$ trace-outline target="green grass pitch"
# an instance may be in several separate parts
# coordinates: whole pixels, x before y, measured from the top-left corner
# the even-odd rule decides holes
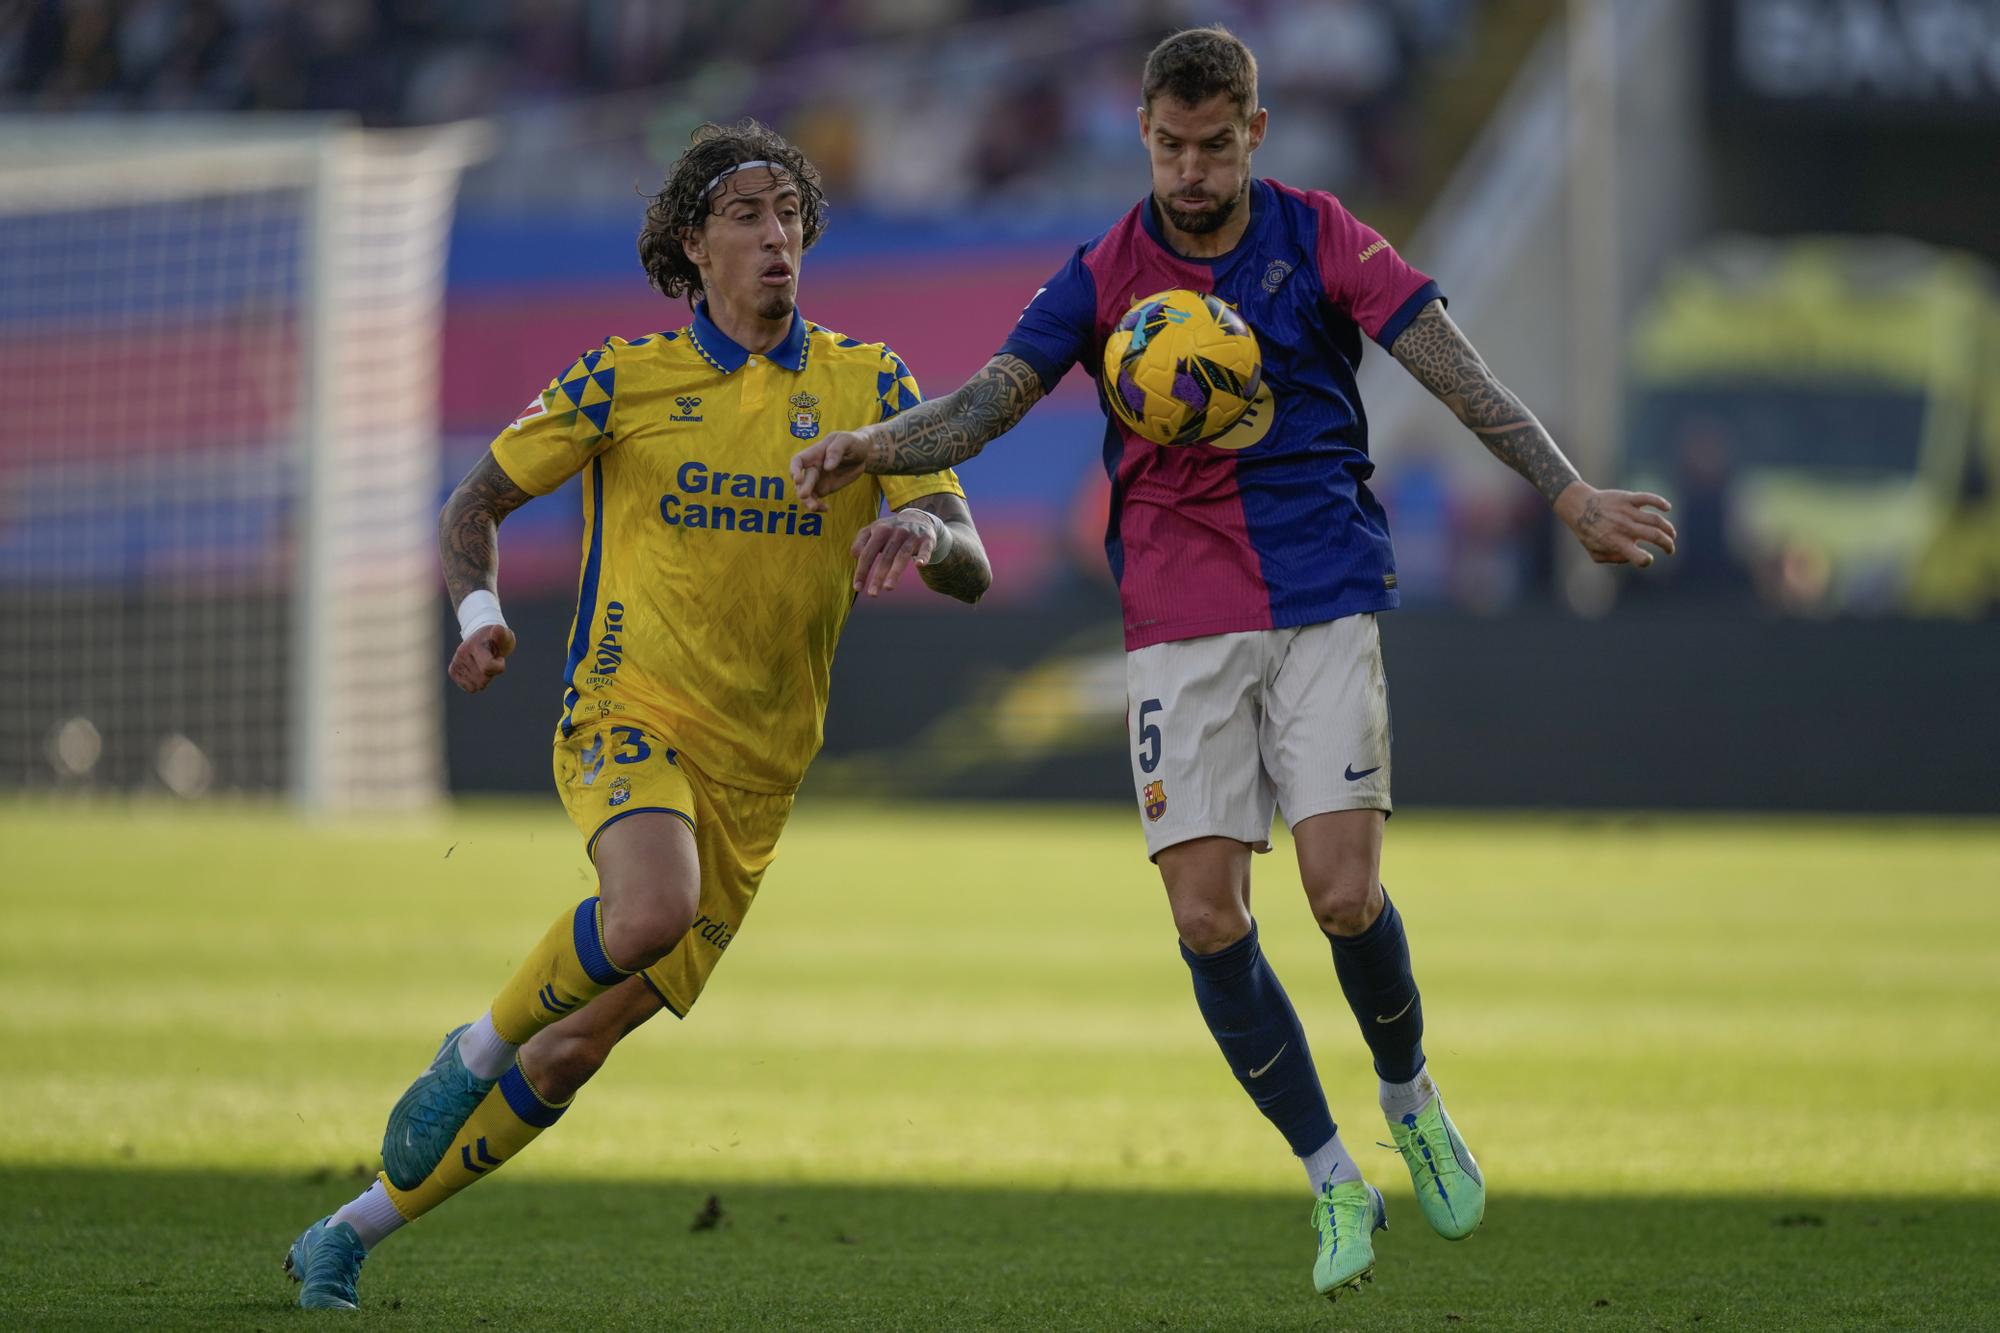
[[[1427,1233],[1374,1110],[1372,1077],[1284,848],[1257,863],[1263,938],[1305,1021],[1338,1120],[1391,1205],[1374,1287],[1329,1309],[1310,1292],[1309,1198],[1280,1138],[1249,1107],[1197,1019],[1156,880],[1125,811],[859,807],[804,801],[755,913],[689,1022],[663,1016],[630,1040],[565,1120],[515,1164],[381,1247],[362,1274],[363,1323],[410,1327],[1364,1329],[1939,1329],[2000,1324],[2000,823],[1398,816],[1384,868],[1413,934],[1434,1069],[1489,1178],[1492,1200],[1482,1233],[1456,1246]],[[288,1327],[304,1319],[278,1266],[294,1233],[353,1194],[373,1164],[384,1112],[450,1024],[472,1017],[555,912],[590,890],[576,837],[552,801],[465,807],[426,819],[307,825],[270,810],[16,805],[0,809],[0,1327]],[[719,1223],[694,1226],[712,1194]]]

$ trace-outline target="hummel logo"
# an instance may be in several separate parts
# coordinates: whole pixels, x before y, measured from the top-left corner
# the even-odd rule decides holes
[[[1264,1065],[1247,1073],[1247,1077],[1251,1079],[1258,1079],[1268,1072],[1288,1047],[1288,1040],[1280,1048]]]
[[[1374,1021],[1379,1024],[1387,1024],[1395,1022],[1409,1012],[1417,997],[1413,995],[1410,1001],[1394,1015],[1388,1017],[1376,1016]]]
[[[474,1148],[470,1145],[461,1146],[462,1163],[465,1169],[475,1174],[483,1174],[492,1168],[502,1164],[504,1160],[492,1156],[489,1151],[487,1137],[481,1136],[477,1141],[478,1163],[484,1164],[475,1164],[473,1156]]]
[[[678,412],[670,416],[670,420],[677,422],[691,422],[698,423],[703,420],[699,410],[703,399],[697,396],[679,396],[674,401]]]
[[[1349,763],[1344,770],[1345,779],[1351,782],[1358,781],[1367,777],[1378,771],[1381,766],[1379,765],[1356,772]]]

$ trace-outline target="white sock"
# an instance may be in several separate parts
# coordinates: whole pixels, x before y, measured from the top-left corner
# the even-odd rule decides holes
[[[477,1077],[484,1079],[497,1079],[514,1061],[518,1047],[503,1040],[495,1029],[490,1010],[465,1029],[458,1041],[459,1055],[469,1071]]]
[[[347,1224],[354,1229],[364,1249],[372,1249],[381,1240],[404,1225],[406,1221],[390,1199],[381,1180],[377,1179],[367,1190],[336,1212],[330,1220]]]
[[[1344,1183],[1363,1179],[1358,1167],[1350,1155],[1336,1132],[1328,1141],[1313,1153],[1300,1159],[1308,1177],[1309,1186],[1316,1198],[1328,1183]]]
[[[1401,1123],[1404,1117],[1418,1115],[1438,1094],[1429,1074],[1427,1064],[1418,1070],[1414,1079],[1404,1083],[1392,1083],[1385,1081],[1379,1082],[1379,1104],[1391,1124]]]

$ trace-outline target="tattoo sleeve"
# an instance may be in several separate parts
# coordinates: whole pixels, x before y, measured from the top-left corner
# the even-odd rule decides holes
[[[1579,479],[1579,474],[1541,424],[1511,391],[1499,382],[1438,301],[1430,301],[1394,342],[1391,354],[1480,438],[1488,451],[1526,479],[1552,504],[1565,488]]]
[[[489,450],[450,494],[440,515],[438,532],[441,560],[451,603],[455,608],[470,592],[480,589],[497,592],[497,527],[502,519],[533,497],[513,483]]]
[[[985,444],[1012,428],[1045,393],[1038,374],[1025,360],[1005,354],[993,358],[959,389],[943,397],[927,401],[867,431],[870,447],[865,470],[878,474],[921,474],[939,471],[959,464],[978,454]]]
[[[992,572],[968,506],[962,497],[947,492],[918,497],[905,507],[921,509],[944,520],[951,532],[951,548],[945,559],[919,568],[920,578],[934,591],[969,604],[976,603],[991,586]]]

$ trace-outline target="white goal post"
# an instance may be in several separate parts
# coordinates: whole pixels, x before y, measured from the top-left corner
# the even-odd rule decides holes
[[[407,808],[437,799],[443,784],[435,519],[439,474],[439,362],[445,255],[458,178],[488,142],[481,124],[377,133],[338,125],[23,117],[0,123],[0,612],[0,790],[288,795],[309,809]]]

